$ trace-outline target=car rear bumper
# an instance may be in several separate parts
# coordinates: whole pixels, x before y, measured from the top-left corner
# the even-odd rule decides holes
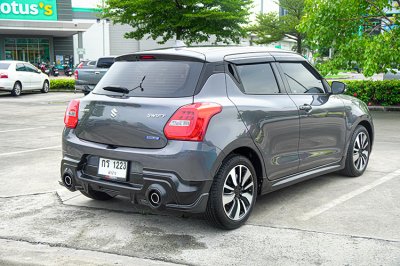
[[[66,175],[72,177],[73,181],[72,190],[82,190],[87,192],[91,190],[102,191],[114,196],[119,195],[127,197],[135,204],[145,205],[153,208],[185,211],[195,213],[201,213],[205,211],[208,199],[208,194],[213,181],[215,162],[220,150],[204,143],[190,142],[170,141],[167,146],[162,149],[147,149],[119,148],[107,149],[107,145],[89,142],[79,139],[67,128],[64,133],[63,144],[63,157],[61,165],[61,178],[63,182]],[[108,180],[98,174],[99,157],[128,161],[128,174],[126,180]],[[159,207],[152,205],[149,199],[152,192],[159,193],[161,200]]]
[[[14,84],[14,82],[10,80],[6,79],[1,79],[0,82],[0,90],[3,91],[12,91]]]
[[[96,86],[92,85],[80,85],[76,84],[75,87],[75,91],[81,91],[85,93],[86,94],[90,93],[94,88]]]

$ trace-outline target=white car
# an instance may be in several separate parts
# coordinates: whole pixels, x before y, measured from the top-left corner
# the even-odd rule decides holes
[[[49,77],[45,74],[44,74],[30,63],[18,61],[0,61],[0,91],[10,91],[13,96],[18,96],[24,91],[41,90],[41,92],[46,93],[49,91],[50,85]]]

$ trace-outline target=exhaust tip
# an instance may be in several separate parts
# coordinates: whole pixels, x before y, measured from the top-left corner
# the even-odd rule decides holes
[[[72,185],[72,178],[68,175],[67,174],[64,178],[64,183],[67,187],[71,187]]]
[[[69,175],[68,173],[63,176],[62,181],[64,186],[71,191],[75,191],[76,190],[75,188],[75,184],[73,178],[70,174]]]
[[[149,196],[149,200],[150,204],[154,207],[159,207],[161,204],[161,197],[160,192],[156,190],[152,190],[151,192],[150,190]]]

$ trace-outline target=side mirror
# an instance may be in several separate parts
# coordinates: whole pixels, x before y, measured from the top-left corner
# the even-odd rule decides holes
[[[342,94],[346,91],[347,87],[345,83],[337,81],[333,81],[331,85],[332,94]]]

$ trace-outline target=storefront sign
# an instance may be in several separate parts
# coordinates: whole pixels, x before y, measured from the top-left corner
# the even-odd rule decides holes
[[[0,0],[0,19],[26,20],[57,20],[57,0]]]

